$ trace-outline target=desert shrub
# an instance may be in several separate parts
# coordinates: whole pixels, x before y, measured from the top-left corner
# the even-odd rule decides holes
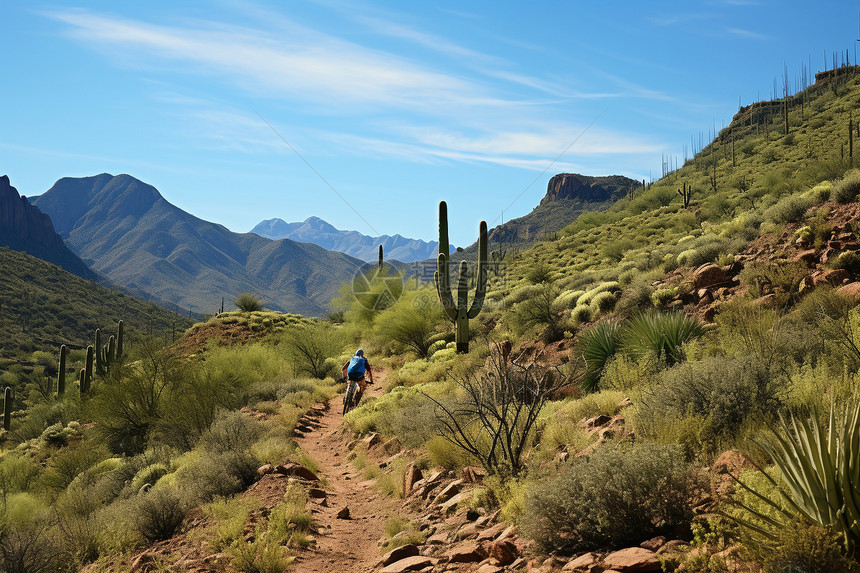
[[[766,573],[800,572],[809,573],[857,573],[860,569],[860,564],[845,555],[840,536],[831,529],[802,523],[795,523],[778,530],[773,545],[766,547],[749,544],[748,550],[752,558],[762,565],[762,570]]]
[[[12,573],[52,573],[64,569],[62,546],[52,533],[48,521],[43,519],[39,519],[25,525],[17,527],[11,527],[7,526],[0,529],[0,571]]]
[[[519,525],[525,535],[535,540],[542,551],[569,555],[577,551],[635,545],[643,540],[662,533],[676,532],[678,528],[689,524],[693,516],[692,503],[698,482],[678,447],[644,444],[634,448],[600,448],[586,459],[580,458],[571,463],[557,475],[533,484],[528,491]]]
[[[620,261],[625,255],[629,251],[635,248],[635,243],[630,239],[619,239],[608,243],[604,246],[601,252],[602,256],[616,262]]]
[[[615,294],[611,292],[605,291],[595,295],[590,304],[593,314],[599,314],[609,312],[614,308],[617,301]]]
[[[251,293],[242,293],[235,299],[234,303],[239,310],[243,312],[249,312],[262,311],[263,307],[259,298],[255,295]]]
[[[67,388],[67,395],[62,399],[57,399],[35,405],[27,409],[26,416],[11,427],[11,438],[15,441],[23,442],[40,437],[48,427],[58,424],[65,426],[70,422],[79,418],[80,413],[79,402],[76,397],[77,392]]]
[[[403,348],[407,348],[415,352],[419,358],[427,357],[432,343],[431,338],[442,319],[442,311],[438,296],[428,288],[405,292],[403,297],[389,308],[379,314],[374,321],[374,330],[377,336],[384,343],[392,342]]]
[[[845,173],[844,177],[834,184],[830,194],[830,200],[839,203],[847,203],[855,201],[860,191],[860,170],[855,169]]]
[[[614,281],[607,281],[599,284],[584,292],[576,301],[577,306],[582,305],[590,305],[595,297],[600,293],[609,292],[615,292],[621,289],[618,282]]]
[[[654,280],[649,273],[641,274],[634,278],[626,288],[622,291],[614,310],[617,315],[623,318],[634,315],[652,307],[651,295],[654,289],[651,284]]]
[[[5,496],[15,493],[27,491],[30,489],[31,485],[38,477],[42,470],[40,464],[31,456],[14,452],[10,452],[0,458],[0,505],[5,504]]]
[[[750,296],[757,298],[771,292],[775,294],[775,302],[780,307],[788,305],[796,301],[799,297],[799,285],[806,272],[805,264],[782,261],[772,261],[746,265],[739,275],[740,281],[748,287]]]
[[[187,505],[178,491],[168,487],[160,487],[141,494],[137,503],[135,525],[138,532],[143,538],[149,541],[157,541],[170,538],[179,529],[187,513]]]
[[[110,455],[105,448],[95,444],[83,443],[78,445],[66,447],[58,451],[51,457],[47,467],[41,477],[41,485],[55,492],[62,491],[79,475]]]
[[[653,291],[651,295],[651,299],[654,306],[658,308],[661,308],[667,305],[678,293],[677,287],[675,288],[658,288]]]
[[[785,224],[800,221],[806,212],[814,203],[814,199],[800,195],[788,195],[766,210],[763,215],[766,221],[776,224]]]
[[[555,287],[550,284],[544,284],[529,298],[516,305],[509,313],[509,320],[514,330],[521,334],[532,328],[540,329],[542,338],[547,342],[559,340],[562,336],[565,329],[558,307],[555,302],[558,294]]]
[[[297,373],[306,373],[315,378],[322,379],[332,375],[337,375],[339,365],[336,359],[342,352],[346,342],[335,327],[324,323],[318,323],[289,329],[285,332],[284,339],[287,354]]]
[[[232,472],[226,472],[220,456],[195,452],[191,454],[186,455],[177,471],[166,476],[162,481],[171,478],[175,478],[170,482],[179,484],[184,497],[190,504],[194,505],[208,502],[218,497],[226,497],[242,490],[242,481]]]
[[[530,445],[538,418],[543,407],[557,391],[567,386],[569,382],[559,371],[536,365],[522,366],[510,360],[500,347],[495,347],[484,371],[477,374],[471,373],[453,378],[460,388],[460,396],[454,404],[429,396],[437,408],[440,431],[443,437],[479,461],[488,472],[515,475],[523,469],[523,455]]]
[[[571,308],[576,306],[576,303],[579,297],[581,296],[586,292],[583,290],[566,290],[559,295],[555,301],[558,306],[562,308]]]
[[[853,275],[860,274],[860,254],[856,251],[847,251],[842,253],[838,256],[833,264],[833,268],[844,269]]]
[[[552,282],[552,270],[544,261],[538,261],[528,268],[524,276],[527,281],[534,285]]]
[[[651,437],[660,437],[669,420],[678,420],[685,417],[695,417],[696,423],[690,429],[695,431],[695,436],[690,436],[685,440],[689,449],[698,450],[694,453],[715,453],[721,446],[732,443],[745,424],[772,419],[780,405],[779,394],[781,387],[767,366],[759,358],[751,356],[713,356],[700,361],[682,364],[662,372],[655,384],[643,392],[636,417],[638,429]]]
[[[209,456],[217,456],[225,474],[233,476],[244,486],[251,484],[255,479],[259,462],[252,452],[252,446],[263,433],[262,425],[257,421],[237,411],[231,411],[220,414],[213,423],[209,430],[201,437],[200,446]]]
[[[416,388],[397,387],[373,402],[368,402],[365,407],[347,415],[347,421],[353,429],[362,434],[371,431],[378,431],[385,435],[396,436],[406,447],[419,447],[438,434],[433,411],[428,406],[428,399]]]
[[[577,305],[571,313],[571,317],[575,324],[579,324],[591,321],[594,313],[589,305]]]

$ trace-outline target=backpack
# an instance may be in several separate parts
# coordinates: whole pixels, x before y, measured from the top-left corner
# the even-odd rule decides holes
[[[366,361],[364,357],[354,356],[350,360],[350,362],[347,370],[348,374],[359,374],[364,375],[366,368]]]

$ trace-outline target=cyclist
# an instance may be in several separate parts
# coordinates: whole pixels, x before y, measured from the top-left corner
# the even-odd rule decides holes
[[[355,396],[354,401],[354,406],[357,406],[363,394],[367,384],[373,384],[373,375],[371,366],[365,357],[363,349],[358,349],[353,357],[343,365],[342,370],[343,376],[348,379],[348,384],[354,382],[358,383],[358,391]],[[368,381],[365,380],[365,371],[368,376]]]

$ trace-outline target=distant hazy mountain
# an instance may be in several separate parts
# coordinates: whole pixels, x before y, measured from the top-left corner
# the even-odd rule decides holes
[[[128,175],[101,174],[93,177],[60,179],[53,187],[33,202],[51,216],[59,233],[68,240],[91,267],[107,276],[114,283],[196,312],[215,312],[224,296],[228,310],[239,293],[250,292],[259,296],[267,308],[310,315],[323,315],[329,311],[328,305],[343,283],[352,279],[361,262],[344,254],[328,251],[316,245],[285,240],[275,241],[252,234],[233,233],[223,226],[199,219],[166,201],[155,188]]]
[[[31,204],[25,197],[19,195],[15,187],[11,186],[8,176],[4,175],[0,177],[0,246],[6,246],[14,250],[25,252],[44,261],[51,262],[80,277],[90,280],[97,279],[96,274],[76,255],[68,247],[56,231],[50,217]]]
[[[330,250],[342,252],[364,261],[373,262],[377,260],[379,244],[383,246],[384,258],[405,262],[411,262],[435,257],[438,252],[438,242],[405,238],[398,234],[392,236],[384,235],[377,237],[366,236],[356,231],[341,231],[318,217],[311,217],[302,222],[288,223],[279,218],[264,220],[253,228],[250,232],[271,239],[282,239],[286,238],[301,242],[313,243]]]

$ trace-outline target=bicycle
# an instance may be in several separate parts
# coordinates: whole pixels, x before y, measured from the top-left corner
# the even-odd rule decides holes
[[[345,415],[356,406],[355,398],[355,394],[358,389],[358,381],[351,381],[347,380],[347,386],[343,401],[343,415]]]

